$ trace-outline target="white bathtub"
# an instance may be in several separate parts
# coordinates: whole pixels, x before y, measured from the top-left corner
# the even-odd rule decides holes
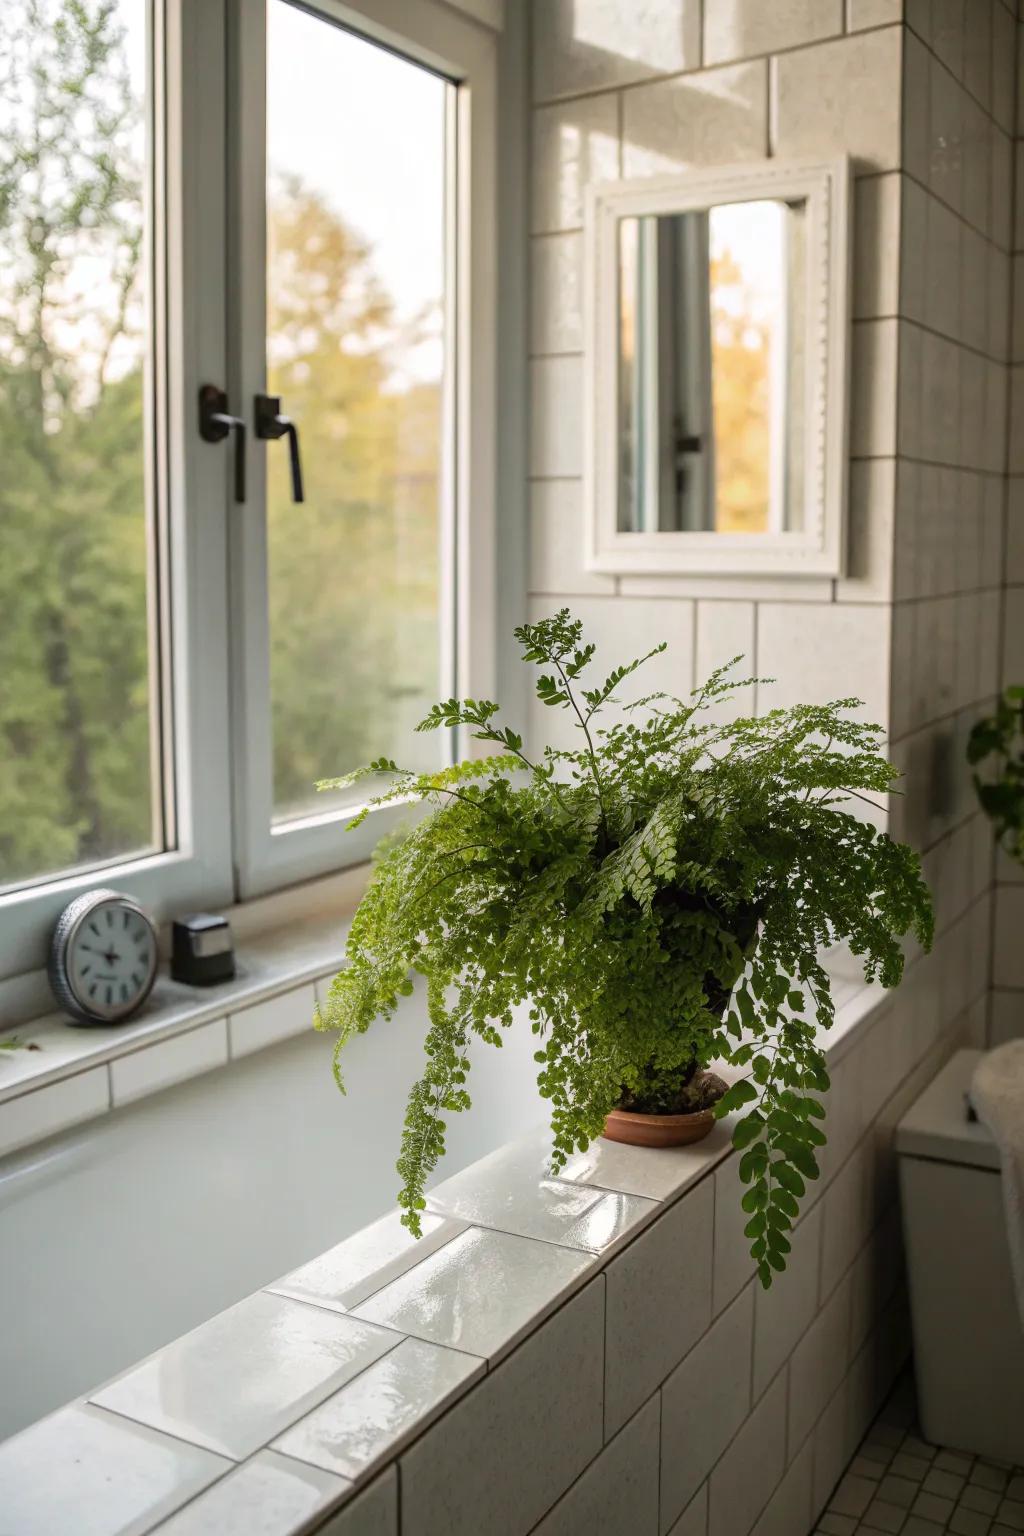
[[[0,1439],[20,1428],[351,1233],[392,1207],[398,1182],[394,1167],[406,1094],[420,1067],[424,1018],[422,1004],[413,997],[396,1020],[353,1042],[346,1055],[348,1096],[339,1095],[330,1070],[332,1041],[311,1031],[0,1161],[0,1263],[4,1319],[0,1331]],[[534,1041],[525,1022],[498,1050],[476,1043],[470,1083],[474,1109],[449,1121],[449,1153],[438,1176],[455,1171],[544,1117],[535,1084]]]

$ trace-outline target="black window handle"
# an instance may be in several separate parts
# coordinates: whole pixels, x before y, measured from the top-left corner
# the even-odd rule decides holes
[[[298,429],[293,421],[280,413],[281,398],[258,394],[254,398],[256,437],[262,440],[277,440],[286,436],[289,441],[290,462],[293,502],[298,503],[305,502],[300,454]]]
[[[199,429],[202,440],[216,444],[235,432],[234,481],[235,501],[244,504],[246,497],[246,425],[243,419],[228,414],[228,399],[226,393],[213,384],[205,384],[199,390]]]

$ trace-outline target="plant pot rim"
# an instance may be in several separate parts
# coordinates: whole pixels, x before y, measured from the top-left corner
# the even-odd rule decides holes
[[[606,1118],[610,1120],[627,1120],[631,1123],[644,1125],[673,1127],[713,1121],[715,1117],[713,1107],[682,1113],[662,1113],[654,1114],[618,1108],[609,1112]]]
[[[682,1146],[700,1141],[710,1134],[717,1120],[712,1107],[692,1112],[673,1114],[650,1114],[620,1109],[612,1110],[606,1117],[603,1135],[605,1139],[632,1145],[654,1148]]]

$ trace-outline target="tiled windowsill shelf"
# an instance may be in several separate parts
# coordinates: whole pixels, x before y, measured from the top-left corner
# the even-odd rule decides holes
[[[682,1358],[740,1287],[744,1294],[727,1313],[752,1320],[754,1297],[744,1243],[733,1244],[716,1202],[739,1208],[730,1175],[720,1196],[715,1171],[729,1156],[731,1127],[725,1122],[697,1147],[655,1152],[599,1141],[552,1179],[547,1170],[548,1135],[542,1129],[457,1173],[430,1193],[421,1242],[411,1239],[393,1214],[226,1311],[85,1397],[0,1445],[0,1502],[20,1536],[73,1529],[75,1512],[86,1509],[94,1536],[210,1536],[243,1531],[249,1536],[351,1536],[398,1530],[396,1457],[403,1455],[404,1476],[430,1475],[429,1427],[503,1364],[515,1374],[551,1328],[582,1330],[570,1368],[578,1374],[604,1361],[604,1379],[571,1410],[602,1440],[629,1439],[645,1412],[637,1378],[662,1375],[661,1360]],[[837,1063],[879,1018],[879,991],[836,981],[838,1016],[829,1056]],[[675,1301],[648,1342],[627,1317],[611,1324],[617,1295],[637,1284],[645,1294],[660,1270],[670,1274]],[[843,1083],[835,1108],[837,1137],[862,1099],[853,1083]],[[312,944],[304,963],[310,977],[322,974],[331,953]],[[231,1001],[251,1006],[256,979],[249,977]],[[161,1044],[173,1038],[175,1011],[157,1023]],[[556,1392],[560,1372],[544,1344],[544,1369]]]
[[[341,964],[347,919],[336,916],[301,922],[251,939],[238,947],[236,978],[216,987],[196,988],[176,983],[163,971],[139,1018],[114,1027],[77,1027],[57,1012],[10,1031],[26,1048],[0,1052],[0,1157],[119,1106],[311,1029],[316,986],[326,984]]]

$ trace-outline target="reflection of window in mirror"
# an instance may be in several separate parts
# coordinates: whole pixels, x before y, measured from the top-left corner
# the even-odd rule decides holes
[[[761,199],[678,213],[624,217],[618,221],[618,416],[619,426],[618,527],[620,532],[702,532],[774,534],[804,530],[806,203]]]

